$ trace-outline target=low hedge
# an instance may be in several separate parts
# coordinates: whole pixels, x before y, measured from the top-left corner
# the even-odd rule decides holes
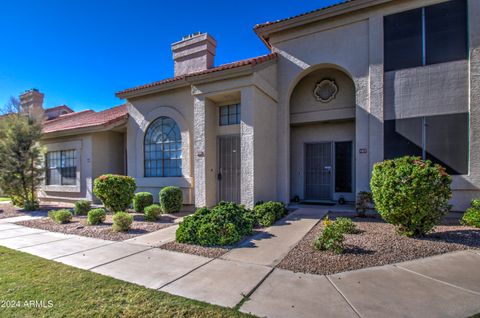
[[[282,202],[276,202],[268,201],[270,202],[261,203],[255,206],[253,210],[254,217],[256,221],[256,223],[264,227],[270,226],[274,223],[281,218],[286,215],[286,211],[285,206]]]
[[[60,210],[52,210],[48,212],[48,216],[55,222],[59,224],[63,224],[71,222],[73,216],[70,210],[66,209],[62,209]]]
[[[162,213],[162,210],[160,206],[156,204],[153,204],[146,207],[145,206],[144,213],[144,217],[146,221],[156,221]]]
[[[212,209],[204,208],[199,209],[192,215],[186,217],[180,224],[176,232],[176,242],[194,244],[205,246],[226,245],[230,245],[238,242],[243,236],[251,234],[254,222],[251,212],[244,208],[244,206],[229,202],[221,202]]]
[[[461,224],[475,227],[480,228],[480,199],[473,199],[471,203],[471,207],[467,209],[462,218],[461,220]]]
[[[106,218],[106,213],[104,209],[100,208],[96,208],[89,211],[87,217],[87,223],[90,225],[96,225],[100,224],[104,222]]]
[[[110,174],[106,174],[95,179],[93,193],[101,200],[105,207],[107,209],[113,212],[126,210],[131,205],[136,188],[136,184],[134,178],[127,176]]]
[[[114,231],[119,232],[124,232],[129,230],[133,222],[133,216],[129,214],[126,212],[117,212],[113,217],[113,223],[112,227]]]
[[[160,205],[164,213],[173,213],[178,212],[181,210],[183,202],[183,194],[180,188],[172,186],[168,186],[161,189],[159,195]]]
[[[137,193],[136,193],[133,199],[133,207],[136,212],[144,212],[145,207],[149,206],[153,204],[153,195],[149,192],[139,192]]]
[[[87,200],[80,200],[76,202],[75,203],[74,210],[74,214],[77,215],[86,215],[91,208],[91,202]]]

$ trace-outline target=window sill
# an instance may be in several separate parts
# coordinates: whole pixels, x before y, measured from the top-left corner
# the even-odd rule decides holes
[[[44,191],[51,192],[59,192],[76,193],[80,193],[80,186],[78,185],[44,185],[43,188]]]

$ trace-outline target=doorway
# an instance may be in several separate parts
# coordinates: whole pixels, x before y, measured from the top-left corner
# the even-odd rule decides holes
[[[219,136],[217,140],[218,144],[218,170],[217,174],[218,184],[218,201],[224,201],[240,203],[240,185],[241,163],[241,156],[240,135],[227,135],[225,136]]]

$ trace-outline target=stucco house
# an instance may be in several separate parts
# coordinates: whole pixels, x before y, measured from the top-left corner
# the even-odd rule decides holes
[[[46,122],[44,141],[49,150],[50,164],[42,194],[44,199],[76,199],[82,197],[92,199],[92,179],[104,172],[125,173],[136,178],[139,191],[150,191],[155,194],[164,186],[173,185],[183,188],[185,204],[210,207],[221,200],[237,201],[251,207],[258,200],[335,202],[341,198],[354,202],[356,193],[368,190],[373,164],[385,159],[405,155],[418,155],[442,164],[453,177],[453,204],[455,210],[464,210],[472,198],[480,195],[480,2],[476,0],[352,0],[282,20],[256,25],[253,29],[271,52],[266,55],[215,67],[216,40],[207,33],[193,34],[172,45],[175,77],[117,92],[117,97],[127,100],[125,105],[97,113],[90,111],[65,114]]]

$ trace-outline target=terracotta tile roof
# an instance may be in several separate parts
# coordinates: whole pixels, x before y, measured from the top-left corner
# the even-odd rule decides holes
[[[116,93],[117,96],[120,95],[137,91],[148,88],[159,86],[164,84],[173,82],[201,75],[217,72],[249,65],[255,66],[264,62],[275,59],[277,56],[276,52],[264,55],[253,58],[242,60],[236,62],[225,64],[206,70],[175,77],[170,78],[155,82],[131,88],[120,91]]]
[[[119,121],[125,120],[128,118],[128,114],[126,104],[115,107],[98,112],[92,110],[88,110],[66,114],[45,122],[44,124],[43,133],[46,134],[56,132],[65,131],[82,128],[106,127]]]
[[[73,110],[66,105],[60,105],[58,106],[57,106],[45,109],[44,111],[46,112],[50,112],[55,111],[60,109],[64,109],[70,112],[73,112]]]
[[[356,1],[354,0],[346,0],[338,3],[327,6],[317,9],[307,12],[303,13],[290,17],[273,21],[258,24],[254,26],[254,30],[255,30],[274,24],[294,19],[300,17],[308,15],[312,13],[318,12],[324,10],[341,5],[342,5],[349,2]]]

